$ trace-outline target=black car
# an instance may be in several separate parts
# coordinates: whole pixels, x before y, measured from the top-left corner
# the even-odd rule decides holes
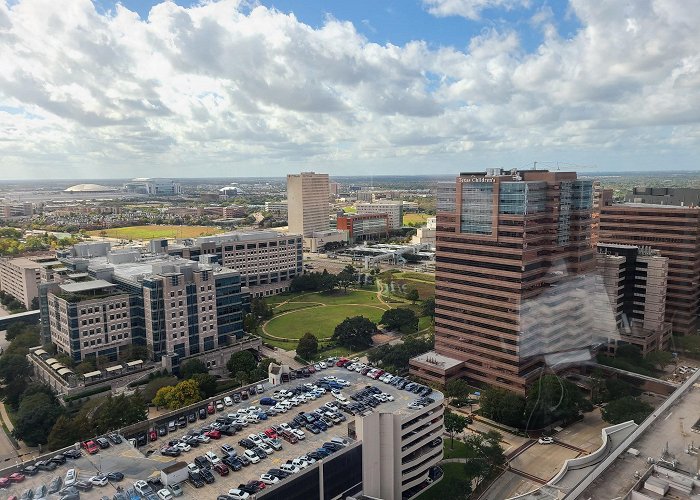
[[[225,435],[228,436],[232,436],[236,433],[235,428],[229,425],[224,425],[218,429],[220,433]]]
[[[103,437],[100,437],[95,440],[101,449],[106,449],[110,447],[110,443],[107,439]]]
[[[303,425],[307,423],[307,422],[306,418],[301,415],[298,415],[293,418],[293,421],[299,425]]]
[[[253,495],[258,492],[258,486],[257,481],[254,482],[252,481],[247,484],[239,484],[238,489],[239,489],[251,495]]]
[[[66,463],[66,457],[63,455],[59,454],[50,459],[50,461],[58,465],[61,465]]]
[[[146,432],[141,432],[143,433],[138,434],[136,438],[137,442],[137,446],[145,446],[148,442],[148,437]]]
[[[164,486],[159,477],[151,477],[147,479],[147,483],[152,487],[153,491],[157,491],[163,488]]]
[[[212,484],[215,480],[214,476],[209,468],[201,468],[200,470],[200,474],[207,484]]]
[[[32,476],[38,473],[39,472],[39,468],[37,466],[33,465],[28,465],[22,469],[22,473],[26,476]]]
[[[241,397],[239,393],[233,393],[232,396],[231,396],[234,403],[240,403],[241,401]]]
[[[78,500],[80,497],[80,492],[75,487],[71,486],[65,488],[59,492],[61,500]]]
[[[52,471],[56,469],[57,465],[56,463],[49,461],[51,460],[47,460],[45,461],[39,461],[35,464],[38,469],[44,471]]]
[[[242,390],[240,394],[241,399],[243,400],[247,400],[248,398],[248,392],[244,390]]]
[[[196,422],[197,418],[197,414],[196,413],[192,413],[187,416],[187,420],[189,423],[193,423]]]
[[[198,456],[194,458],[194,462],[200,469],[207,468],[207,470],[210,466],[210,464],[206,457],[202,456]]]
[[[185,416],[180,416],[177,421],[177,425],[181,428],[183,428],[187,426],[187,420]]]
[[[203,420],[207,418],[207,413],[206,408],[200,408],[198,411],[199,419]]]
[[[249,449],[255,448],[257,446],[256,445],[252,440],[248,438],[244,438],[239,441],[238,444],[244,448]]]
[[[279,478],[280,480],[285,478],[289,476],[291,473],[278,469],[274,468],[267,471],[267,473],[271,475]]]
[[[241,455],[237,457],[243,466],[246,467],[250,465],[251,463],[249,459],[245,455]]]
[[[307,456],[316,460],[321,460],[326,456],[322,454],[317,452],[318,451],[313,451],[306,454]]]
[[[260,459],[264,459],[268,456],[266,452],[260,448],[258,447],[254,447],[256,448],[252,448],[252,450]]]
[[[56,476],[50,483],[47,490],[47,493],[51,494],[56,493],[61,489],[63,483],[63,479],[59,476]]]
[[[83,454],[79,450],[75,449],[71,449],[64,452],[63,451],[63,456],[67,458],[76,459],[80,458]]]
[[[188,479],[190,483],[191,484],[196,488],[200,488],[204,486],[205,484],[204,480],[202,478],[201,474],[197,472],[189,471],[188,474]]]
[[[236,457],[233,457],[227,456],[222,459],[222,462],[232,470],[235,471],[240,471],[243,466],[242,462]]]
[[[93,487],[92,483],[85,481],[80,480],[80,481],[75,482],[73,486],[79,490],[82,491],[90,491]]]
[[[334,449],[332,450],[337,451],[343,448],[343,446],[339,444],[331,442],[327,442],[323,444],[322,447],[327,448]]]
[[[181,452],[178,448],[174,447],[168,447],[161,449],[161,455],[166,456],[174,457],[178,457],[181,453]]]
[[[107,476],[108,480],[118,482],[123,480],[125,475],[121,472],[115,471],[117,472],[111,472],[107,473],[106,478]]]
[[[163,425],[161,426],[159,426],[157,431],[159,436],[162,437],[167,435],[168,433],[167,426]]]
[[[313,433],[314,434],[319,434],[319,429],[313,424],[310,423],[305,425],[306,430],[307,430]]]

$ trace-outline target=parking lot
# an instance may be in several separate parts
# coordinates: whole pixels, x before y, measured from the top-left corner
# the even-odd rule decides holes
[[[281,464],[319,448],[323,443],[329,441],[334,437],[348,438],[348,426],[355,420],[351,414],[343,413],[348,420],[316,435],[304,429],[305,439],[293,444],[283,440],[281,450],[275,451],[272,455],[256,464],[251,464],[238,471],[230,471],[228,475],[223,477],[214,473],[215,482],[196,489],[187,482],[182,485],[186,498],[212,498],[253,479],[257,479],[271,468],[278,468]],[[271,426],[288,422],[300,412],[310,412],[335,399],[329,392],[318,399],[301,404],[285,413],[270,417],[266,420],[256,424],[250,424],[241,431],[232,436],[222,436],[183,453],[175,459],[167,458],[168,462],[182,461],[193,464],[195,457],[204,456],[207,451],[211,451],[221,457],[223,453],[220,446],[227,444],[234,447],[239,456],[245,450],[237,443],[250,434],[262,432]],[[374,385],[394,397],[394,401],[383,403],[375,409],[393,413],[410,412],[408,404],[418,398],[416,395],[343,368],[332,367],[307,377],[291,381],[275,388],[289,389],[296,386],[319,381],[322,377],[331,375],[349,382],[350,386],[342,389],[342,393],[347,397],[368,385]],[[191,424],[141,448],[141,452],[154,458],[160,454],[160,449],[169,441],[183,436],[189,429],[202,427],[229,413],[235,413],[240,408],[246,408],[252,405],[264,407],[260,403],[260,398],[272,396],[272,390],[267,388],[265,393],[232,406],[227,406],[223,410]]]
[[[27,476],[25,480],[4,490],[3,494],[10,498],[13,494],[19,499],[24,491],[30,489],[35,490],[42,485],[48,486],[54,478],[59,477],[64,478],[68,469],[72,468],[76,470],[78,480],[86,480],[100,473],[117,472],[122,472],[125,477],[123,481],[110,483],[102,487],[95,487],[90,491],[81,493],[79,498],[89,500],[96,500],[106,495],[110,498],[117,492],[117,486],[121,486],[125,489],[131,487],[136,480],[146,478],[162,469],[167,463],[160,460],[146,458],[138,451],[131,446],[125,439],[122,444],[109,446],[110,448],[102,450],[95,455],[89,455],[84,452],[81,457],[75,460],[67,459],[66,463],[57,467],[54,471],[39,471],[35,476]],[[51,495],[50,498],[58,498],[58,495]],[[173,459],[168,459],[169,463]]]

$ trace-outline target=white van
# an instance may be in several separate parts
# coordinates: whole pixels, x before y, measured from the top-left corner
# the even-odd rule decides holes
[[[76,470],[74,469],[69,469],[66,473],[64,481],[64,486],[72,486],[75,484],[76,480]]]

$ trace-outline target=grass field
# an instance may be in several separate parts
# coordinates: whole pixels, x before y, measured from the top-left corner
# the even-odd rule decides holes
[[[460,463],[447,463],[441,465],[444,475],[440,482],[433,486],[423,493],[416,497],[416,500],[443,500],[451,498],[454,498],[455,488],[454,481],[465,476],[465,465]]]
[[[434,296],[435,292],[435,284],[428,282],[409,279],[392,279],[391,282],[382,282],[383,288],[382,295],[394,295],[398,297],[403,297],[410,289],[415,288],[418,292],[420,300],[424,300],[428,297]]]
[[[377,323],[385,310],[379,306],[345,305],[330,305],[301,309],[274,317],[266,324],[266,329],[269,334],[278,337],[293,339],[299,339],[307,332],[313,333],[319,340],[331,337],[336,326],[348,317],[357,316],[363,316]]]
[[[201,226],[186,226],[164,225],[147,225],[145,226],[133,226],[93,231],[87,233],[93,236],[105,236],[111,238],[117,238],[127,240],[145,240],[157,238],[191,238],[216,234],[223,231],[217,227]]]
[[[430,273],[423,273],[407,271],[408,272],[404,272],[394,273],[392,277],[399,279],[408,279],[427,282],[431,283],[435,283],[435,275]]]
[[[421,213],[408,213],[403,215],[403,223],[404,225],[417,223],[424,224],[426,223],[427,218],[431,217],[431,214]]]

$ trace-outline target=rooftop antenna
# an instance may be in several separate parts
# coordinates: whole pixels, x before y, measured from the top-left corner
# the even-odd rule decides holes
[[[533,163],[533,170],[536,170],[537,168],[537,163],[539,162],[535,161]]]

